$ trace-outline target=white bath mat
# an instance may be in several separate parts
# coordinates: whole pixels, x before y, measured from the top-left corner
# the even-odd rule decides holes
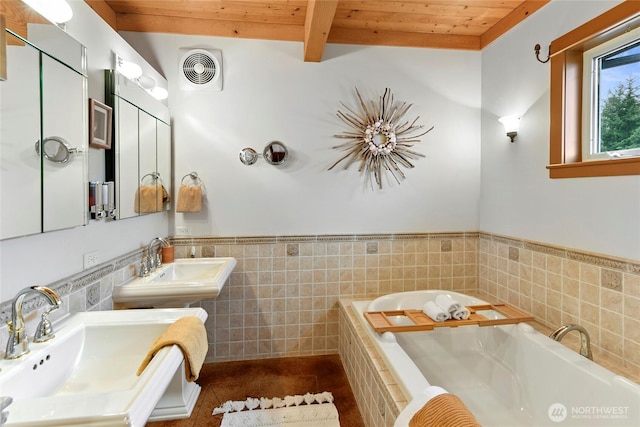
[[[333,395],[329,392],[322,393],[288,396],[281,398],[248,398],[244,401],[227,401],[218,408],[214,409],[213,414],[224,414],[221,427],[340,427],[337,409],[333,403]]]

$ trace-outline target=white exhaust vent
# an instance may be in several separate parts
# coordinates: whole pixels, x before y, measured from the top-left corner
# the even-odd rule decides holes
[[[179,64],[179,73],[180,89],[194,91],[222,91],[222,56],[220,50],[190,49],[180,49],[181,57]]]

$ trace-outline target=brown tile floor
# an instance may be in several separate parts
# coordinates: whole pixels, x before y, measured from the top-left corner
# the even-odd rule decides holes
[[[149,427],[219,427],[222,419],[222,415],[212,415],[213,409],[228,400],[243,400],[249,397],[283,397],[287,395],[324,392],[329,391],[334,395],[334,403],[338,410],[341,427],[363,427],[364,425],[345,373],[338,355],[295,357],[205,364],[200,373],[200,378],[196,381],[203,387],[190,419],[149,423]]]

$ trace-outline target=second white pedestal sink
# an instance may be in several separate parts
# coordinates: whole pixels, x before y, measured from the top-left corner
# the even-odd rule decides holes
[[[232,257],[217,257],[213,258],[199,258],[177,259],[173,262],[164,265],[147,276],[136,278],[115,288],[113,292],[113,297],[115,308],[155,308],[186,307],[203,299],[217,297],[236,265],[236,259]]]

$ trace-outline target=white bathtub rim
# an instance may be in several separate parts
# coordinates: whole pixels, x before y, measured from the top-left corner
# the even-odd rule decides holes
[[[362,325],[367,330],[376,349],[379,355],[383,360],[385,364],[396,380],[398,386],[409,402],[416,396],[420,395],[422,391],[431,386],[422,373],[397,342],[389,340],[387,337],[394,336],[393,332],[386,335],[384,340],[381,335],[376,333],[366,320],[363,315],[371,301],[355,301],[351,304],[357,312]]]
[[[443,294],[448,296],[464,305],[476,305],[487,304],[487,301],[454,291],[444,290],[420,290],[416,291],[410,291],[394,293],[381,296],[369,302],[365,311],[375,311],[416,309],[421,310],[426,302],[435,300],[437,296]],[[404,302],[400,308],[397,303],[393,305],[393,301],[399,301]]]
[[[411,307],[405,305],[401,309],[420,309],[428,301],[434,301],[437,295],[445,294],[465,305],[486,304],[486,301],[453,291],[443,290],[419,290],[387,294],[370,301],[355,301],[351,304],[356,311],[363,326],[368,332],[376,349],[387,367],[397,381],[398,386],[409,403],[416,398],[422,398],[425,392],[431,385],[411,359],[395,340],[395,334],[390,332],[383,334],[378,334],[365,319],[363,314],[367,311],[373,311],[396,310],[401,308],[393,305],[391,302],[400,295],[410,301]]]

